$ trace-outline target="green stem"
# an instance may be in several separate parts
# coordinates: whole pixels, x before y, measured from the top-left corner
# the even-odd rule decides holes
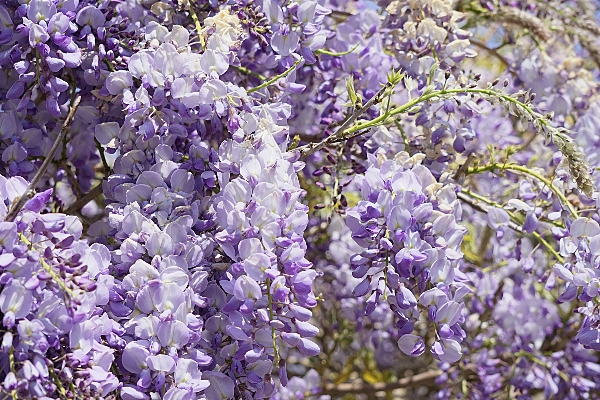
[[[285,71],[260,85],[255,87],[248,90],[247,91],[248,93],[252,93],[269,86],[273,84],[278,81],[278,80],[287,76],[304,60],[301,56],[290,68],[289,68]]]
[[[505,164],[493,163],[488,165],[469,169],[467,174],[474,174],[487,171],[492,172],[496,170],[508,170],[515,171],[534,177],[543,183],[555,193],[558,198],[562,201],[574,218],[578,218],[579,216],[576,210],[563,193],[554,186],[548,179],[536,172],[526,167],[515,164]]]
[[[96,148],[98,149],[102,163],[103,165],[105,178],[109,178],[108,177],[110,171],[110,168],[106,159],[105,155],[104,150],[100,142],[95,138],[94,139]]]
[[[485,274],[489,273],[493,271],[503,267],[507,265],[509,263],[505,260],[504,260],[497,263],[491,265],[487,267],[481,268],[481,271]]]
[[[322,149],[328,145],[345,140],[350,139],[350,137],[345,133],[348,132],[348,128],[353,125],[358,117],[368,110],[374,105],[379,103],[383,99],[387,92],[392,90],[396,83],[389,81],[387,84],[383,85],[381,89],[373,96],[360,108],[354,111],[332,135],[318,143],[312,143],[299,147],[298,150],[304,156],[312,154]],[[396,80],[400,80],[399,76]]]
[[[58,390],[60,393],[63,399],[65,399],[67,398],[67,394],[65,389],[60,381],[59,377],[56,374],[52,368],[49,368],[49,371],[53,378]]]
[[[383,114],[375,119],[368,121],[359,121],[351,128],[346,132],[352,133],[383,124],[388,118],[406,112],[419,104],[433,99],[456,94],[469,94],[467,93],[479,94],[501,98],[520,107],[530,114],[533,119],[540,115],[534,111],[526,104],[504,93],[492,89],[472,88],[456,88],[454,89],[444,89],[431,91],[411,100],[403,105]],[[544,125],[551,125],[546,120],[539,118],[540,123]]]
[[[244,74],[253,76],[258,78],[262,80],[265,80],[268,79],[264,76],[249,69],[245,67],[239,66],[233,66],[233,68]]]
[[[271,280],[267,277],[266,281],[269,312],[270,321],[273,321],[274,319],[273,303],[271,291]],[[276,341],[276,337],[275,328],[271,325],[271,329],[274,352],[274,365],[278,364],[279,358]]]
[[[564,259],[539,233],[534,231],[530,234],[537,240],[556,258],[559,263],[564,263]],[[502,205],[482,196],[472,192],[467,189],[463,189],[461,192],[471,197],[488,205],[499,208],[503,209]],[[510,217],[513,222],[517,224],[522,225],[522,221],[513,213],[505,210]]]
[[[194,9],[194,3],[192,2],[193,3],[189,4],[189,8],[190,16],[195,26],[198,33],[199,38],[202,49],[204,49],[205,48],[205,44],[201,34],[202,28],[202,27],[199,20],[197,15]]]
[[[57,275],[52,266],[48,264],[44,258],[40,257],[40,262],[43,268],[61,288],[67,294],[73,299],[74,295],[70,288],[68,288],[63,280]],[[31,250],[33,250],[33,244],[27,239],[23,233],[19,233],[19,239],[25,243],[29,248]]]
[[[11,372],[15,373],[14,358],[14,347],[11,346],[9,350],[9,360],[10,368]]]
[[[105,57],[104,61],[108,68],[111,72],[115,72],[116,70],[112,63],[106,58]]]
[[[397,128],[400,132],[403,139],[404,147],[405,145],[405,150],[409,155],[410,157],[410,151],[408,139],[406,134],[402,127],[398,121],[399,120],[395,120],[394,122]]]
[[[36,74],[38,87],[40,88],[42,87],[40,78],[41,79],[40,60],[40,56],[39,52],[36,47],[35,55],[36,61]]]
[[[9,359],[10,369],[12,373],[16,375],[15,362],[14,351],[14,347],[11,346],[9,350]],[[11,396],[13,400],[18,400],[17,390],[12,390],[11,392]]]
[[[358,44],[349,50],[342,52],[334,52],[327,50],[323,49],[319,49],[315,51],[315,54],[322,54],[337,57],[343,56],[352,53],[358,46]]]
[[[81,100],[81,96],[77,96],[74,102],[70,103],[70,110],[63,124],[61,129],[50,150],[45,154],[46,156],[42,164],[30,182],[26,190],[18,199],[14,200],[8,213],[5,218],[5,222],[12,222],[25,204],[34,195],[36,186],[42,178],[51,163],[52,163],[57,151],[66,135],[72,120]]]
[[[388,271],[390,258],[389,255],[389,250],[386,250],[386,266],[383,271],[384,271],[384,281],[385,285],[383,295],[383,299],[385,303],[387,300],[387,296],[388,288],[387,290],[388,284]]]
[[[517,356],[521,356],[527,358],[535,363],[544,367],[549,370],[552,368],[545,362],[540,359],[534,355],[525,351],[521,350],[515,355]],[[557,371],[558,375],[566,382],[570,381],[568,375],[561,371]]]

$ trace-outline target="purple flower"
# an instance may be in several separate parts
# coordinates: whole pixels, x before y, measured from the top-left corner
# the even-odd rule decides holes
[[[196,392],[206,389],[209,385],[211,381],[201,379],[203,375],[198,371],[198,364],[194,360],[184,359],[180,359],[177,364],[174,377],[177,387],[185,389],[191,389]]]
[[[166,373],[172,373],[175,369],[176,363],[173,358],[163,354],[159,354],[157,355],[152,355],[147,357],[146,361],[149,368],[154,371],[162,371]]]
[[[208,371],[203,373],[203,377],[209,381],[210,385],[205,389],[204,394],[208,400],[212,400],[227,399],[233,398],[234,394],[234,389],[235,387],[231,379],[227,376],[220,372],[212,371]]]
[[[262,298],[262,291],[260,287],[256,281],[248,276],[244,275],[237,279],[234,286],[234,295],[237,299],[242,301],[249,300],[256,300]]]
[[[456,341],[452,339],[441,339],[441,341],[436,341],[433,345],[431,351],[435,358],[443,362],[452,363],[457,361],[461,358],[462,354],[462,350],[460,344]]]
[[[288,56],[295,51],[299,43],[299,38],[296,33],[292,32],[285,34],[279,33],[281,32],[276,32],[273,36],[271,40],[271,45],[274,50],[278,53],[283,56]]]
[[[28,210],[35,212],[39,212],[48,202],[53,193],[53,189],[49,189],[41,193],[37,193],[32,199],[28,200],[24,207]]]
[[[577,219],[571,223],[569,230],[571,236],[576,237],[592,237],[600,234],[600,225],[594,220],[587,218],[581,218]]]
[[[398,346],[402,352],[413,357],[417,357],[424,353],[425,349],[425,345],[422,338],[418,336],[410,334],[404,334],[398,341]]]
[[[41,21],[49,20],[57,12],[56,7],[54,3],[50,0],[30,0],[27,12],[27,18],[33,22],[38,23]]]
[[[498,208],[490,208],[488,211],[488,224],[492,229],[496,230],[502,226],[507,225],[510,219],[509,215],[505,210]]]
[[[16,281],[13,281],[11,285],[7,287],[4,287],[0,295],[0,309],[5,315],[5,319],[12,319],[13,323],[15,319],[20,319],[25,317],[29,314],[33,301],[31,292],[27,290]]]
[[[126,89],[130,88],[133,84],[132,76],[130,72],[126,71],[117,71],[110,74],[106,81],[106,87],[109,93],[113,95],[117,95],[122,93]]]
[[[157,336],[159,338],[161,345],[165,347],[169,346],[173,346],[176,348],[180,348],[184,346],[189,342],[190,338],[190,333],[188,328],[183,322],[179,321],[168,321],[159,323],[158,327]]]
[[[101,10],[93,6],[86,6],[81,9],[77,14],[75,21],[81,26],[88,25],[95,29],[103,25],[105,21],[105,17]]]
[[[320,353],[320,349],[317,344],[307,339],[301,338],[297,345],[300,352],[301,353],[306,356],[315,356]]]
[[[147,359],[150,354],[147,348],[147,341],[139,341],[137,342],[131,342],[127,345],[123,351],[122,362],[124,368],[128,371],[132,373],[140,373],[143,369],[147,368]]]

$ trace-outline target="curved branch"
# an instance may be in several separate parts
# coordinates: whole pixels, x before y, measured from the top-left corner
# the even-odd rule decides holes
[[[5,219],[8,222],[12,222],[28,200],[35,194],[35,188],[49,166],[52,162],[57,151],[62,144],[72,120],[81,100],[81,96],[77,96],[72,103],[70,107],[70,110],[63,124],[59,134],[55,140],[42,165],[29,184],[26,190],[13,205],[10,210]]]
[[[577,211],[560,190],[554,186],[552,182],[540,174],[535,172],[524,166],[513,164],[508,164],[502,165],[498,163],[493,163],[485,166],[473,168],[469,168],[467,172],[468,175],[475,174],[486,171],[493,172],[496,170],[503,170],[516,171],[516,172],[531,176],[537,179],[555,193],[555,194],[565,206],[574,219],[579,217]]]
[[[388,83],[381,88],[374,96],[370,98],[364,106],[357,110],[339,127],[337,131],[325,139],[318,143],[312,143],[302,146],[297,149],[301,155],[306,156],[310,155],[322,149],[328,145],[347,138],[344,137],[345,132],[356,120],[356,119],[370,108],[381,100],[386,90],[390,89],[392,85]]]
[[[428,385],[433,384],[436,378],[442,374],[442,370],[431,370],[409,377],[403,378],[395,382],[367,383],[363,382],[336,384],[330,384],[326,385],[322,394],[337,395],[342,395],[352,393],[373,393],[392,390],[401,388]]]
[[[275,83],[280,79],[288,76],[291,72],[295,70],[298,65],[304,60],[301,56],[292,66],[282,73],[265,82],[260,85],[253,88],[247,90],[247,93],[252,93],[269,86]]]
[[[493,207],[502,208],[502,206],[492,201],[474,193],[464,188],[462,191],[457,193],[457,198],[462,201],[468,204],[476,210],[487,214],[489,209],[481,202]],[[564,258],[542,237],[539,233],[534,231],[530,234],[543,245],[556,259],[560,264],[564,263]],[[517,222],[521,223],[512,212],[507,211],[507,213],[511,219],[508,223],[509,228],[519,233],[523,234],[525,233],[522,228]],[[471,200],[468,196],[472,198]]]
[[[64,210],[64,213],[70,215],[77,213],[87,204],[91,201],[97,198],[102,192],[102,183],[100,183]]]
[[[485,44],[473,39],[469,39],[470,43],[479,48],[487,52],[495,57],[506,67],[510,67],[510,62],[495,49],[490,48],[486,45]]]

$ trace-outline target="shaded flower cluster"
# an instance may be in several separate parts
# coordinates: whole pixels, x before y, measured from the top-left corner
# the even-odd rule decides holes
[[[0,298],[3,332],[1,357],[8,370],[4,375],[3,390],[18,398],[71,397],[84,394],[105,396],[120,386],[120,382],[110,369],[116,357],[113,350],[104,341],[122,334],[122,328],[101,311],[101,307],[109,301],[109,293],[106,286],[110,254],[107,248],[99,243],[90,245],[81,239],[83,225],[76,217],[59,214],[40,214],[52,194],[50,189],[29,200],[15,222],[0,222],[2,271],[0,281],[3,286]],[[26,189],[28,183],[20,178],[0,178],[0,217],[6,216],[7,210]]]
[[[362,280],[354,289],[354,296],[367,296],[365,314],[369,315],[380,301],[387,301],[398,320],[397,327],[401,335],[398,344],[403,352],[415,356],[422,354],[426,348],[422,336],[412,334],[421,314],[420,307],[426,308],[429,321],[425,324],[433,326],[440,336],[431,349],[432,353],[442,361],[453,362],[458,360],[462,354],[460,344],[465,335],[459,324],[463,318],[461,314],[461,300],[470,290],[463,282],[467,279],[456,267],[456,260],[461,258],[460,244],[467,230],[457,223],[461,216],[461,209],[452,186],[438,183],[428,169],[400,152],[396,159],[390,161],[376,155],[371,156],[371,164],[365,174],[355,177],[355,184],[360,191],[362,199],[357,206],[348,210],[346,219],[354,240],[366,250],[352,257],[353,276]]]

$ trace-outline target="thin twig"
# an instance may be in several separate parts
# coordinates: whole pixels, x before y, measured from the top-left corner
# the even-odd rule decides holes
[[[579,189],[590,198],[594,190],[594,184],[587,165],[584,154],[568,135],[569,131],[564,128],[555,128],[547,115],[543,115],[534,109],[529,101],[529,92],[521,91],[510,95],[494,88],[490,82],[487,88],[480,88],[473,84],[468,86],[451,89],[444,87],[440,90],[435,90],[433,85],[428,86],[420,96],[412,99],[403,105],[391,110],[387,109],[377,117],[370,120],[362,120],[349,127],[356,118],[354,114],[348,119],[338,131],[318,144],[309,144],[299,148],[300,155],[309,155],[337,141],[347,140],[366,132],[369,128],[384,125],[392,117],[413,110],[419,109],[421,103],[453,98],[453,95],[476,94],[493,104],[499,102],[506,109],[527,123],[532,122],[538,134],[542,134],[556,145],[558,149],[567,159],[569,169]],[[576,217],[576,211],[567,203],[570,212]],[[525,97],[525,102],[520,102],[519,97]],[[366,106],[357,111],[361,113],[365,110]],[[383,88],[392,86],[390,82]],[[374,97],[382,95],[382,90]],[[518,169],[514,165],[511,169]],[[562,194],[556,193],[559,198]],[[551,183],[546,184],[551,188]],[[543,176],[540,180],[544,182]]]
[[[297,149],[301,155],[306,156],[310,155],[333,143],[344,139],[345,131],[355,122],[357,118],[365,112],[372,106],[380,101],[385,91],[391,88],[392,84],[387,83],[361,108],[357,110],[339,127],[337,131],[325,139],[318,143],[313,143],[302,146]]]
[[[104,149],[100,143],[95,137],[94,139],[96,147],[97,148],[102,162],[104,175],[107,179],[110,172],[110,168],[107,161],[105,156]]]
[[[453,178],[456,182],[462,182],[464,176],[467,172],[472,162],[474,161],[475,157],[473,154],[469,154],[467,158],[463,164],[459,167]]]
[[[437,377],[441,375],[443,371],[437,370],[431,370],[409,377],[403,378],[395,382],[391,382],[367,383],[363,382],[336,384],[328,384],[324,389],[323,394],[334,395],[341,395],[353,393],[374,393],[408,387],[413,387],[421,385],[427,385],[433,383]]]
[[[468,204],[474,209],[483,213],[487,214],[489,210],[487,205],[482,204],[481,202],[475,199],[470,198],[466,194],[462,192],[457,192],[457,198],[464,202]],[[523,233],[523,228],[511,220],[508,223],[509,228],[519,233]]]
[[[247,90],[247,93],[252,93],[269,86],[275,83],[280,79],[288,76],[304,59],[301,57],[289,68],[285,71],[260,85],[253,88]]]
[[[332,10],[332,12],[327,16],[333,19],[336,23],[341,23],[346,21],[355,14],[354,14],[347,12],[342,11]]]
[[[352,53],[358,46],[358,44],[346,51],[340,52],[335,52],[328,50],[323,49],[319,49],[315,51],[315,54],[321,54],[328,55],[334,57],[339,57]]]
[[[64,161],[59,165],[62,166],[66,174],[70,180],[71,185],[74,191],[76,196],[80,196],[82,193],[78,180],[68,164],[67,164],[66,160],[62,160]],[[64,143],[63,146],[64,148]]]
[[[204,39],[202,36],[202,27],[194,8],[194,4],[189,4],[189,8],[190,16],[193,22],[198,33],[200,44],[203,50],[205,48],[205,44]]]
[[[574,219],[579,218],[577,211],[573,205],[561,191],[556,187],[555,187],[551,181],[540,174],[526,167],[516,164],[505,164],[493,163],[485,166],[474,168],[469,168],[466,174],[470,175],[480,173],[485,171],[494,172],[497,170],[507,170],[528,175],[537,179],[554,192],[561,202],[563,203]]]
[[[409,143],[408,138],[404,130],[398,120],[394,120],[394,123],[399,131],[402,137],[404,146],[405,147],[404,151],[406,152],[411,156],[410,148],[410,144]]]
[[[464,188],[463,191],[457,193],[457,198],[462,201],[470,205],[473,209],[487,214],[489,209],[488,207],[495,207],[502,208],[502,206],[484,198]],[[539,242],[556,258],[559,263],[564,263],[564,259],[539,233],[534,231],[530,234]],[[512,212],[507,212],[511,220],[508,221],[508,227],[513,230],[521,234],[525,234],[527,232],[523,231],[522,226],[513,221],[519,221]]]
[[[264,76],[251,70],[248,68],[241,66],[231,66],[238,71],[247,75],[250,75],[262,80],[266,80],[267,78]]]
[[[35,193],[35,188],[52,162],[57,151],[62,144],[63,139],[65,138],[70,124],[78,107],[81,100],[81,96],[77,96],[72,103],[70,107],[70,110],[63,124],[60,132],[42,165],[30,183],[26,190],[13,205],[10,210],[5,219],[8,222],[12,222],[25,204]]]
[[[314,134],[298,133],[299,134],[295,134],[292,136],[297,136],[299,137],[301,141],[307,142],[316,143],[320,142],[323,139],[318,134]]]
[[[91,201],[97,198],[102,192],[102,184],[100,183],[64,210],[64,213],[70,215],[74,214],[78,212],[87,204]]]
[[[495,57],[506,67],[510,67],[510,62],[495,49],[493,49],[482,43],[478,41],[473,39],[469,39],[470,43],[479,48],[482,49]]]
[[[390,117],[409,111],[420,104],[431,100],[436,101],[454,95],[471,93],[486,96],[493,96],[522,108],[528,114],[533,118],[539,119],[540,124],[546,126],[550,126],[550,122],[544,119],[527,104],[521,103],[515,96],[496,91],[491,88],[463,87],[451,89],[442,88],[444,89],[424,92],[421,96],[412,99],[403,105],[391,110],[387,111],[374,119],[366,121],[360,121],[356,124],[352,126],[356,119],[376,102],[380,101],[385,91],[393,86],[389,82],[360,109],[354,112],[335,133],[328,137],[318,144],[310,144],[299,147],[300,154],[304,156],[312,154],[321,149],[335,142],[348,139],[358,135],[351,135],[358,131],[363,131],[369,128],[382,125]],[[346,135],[345,129],[349,132]]]

